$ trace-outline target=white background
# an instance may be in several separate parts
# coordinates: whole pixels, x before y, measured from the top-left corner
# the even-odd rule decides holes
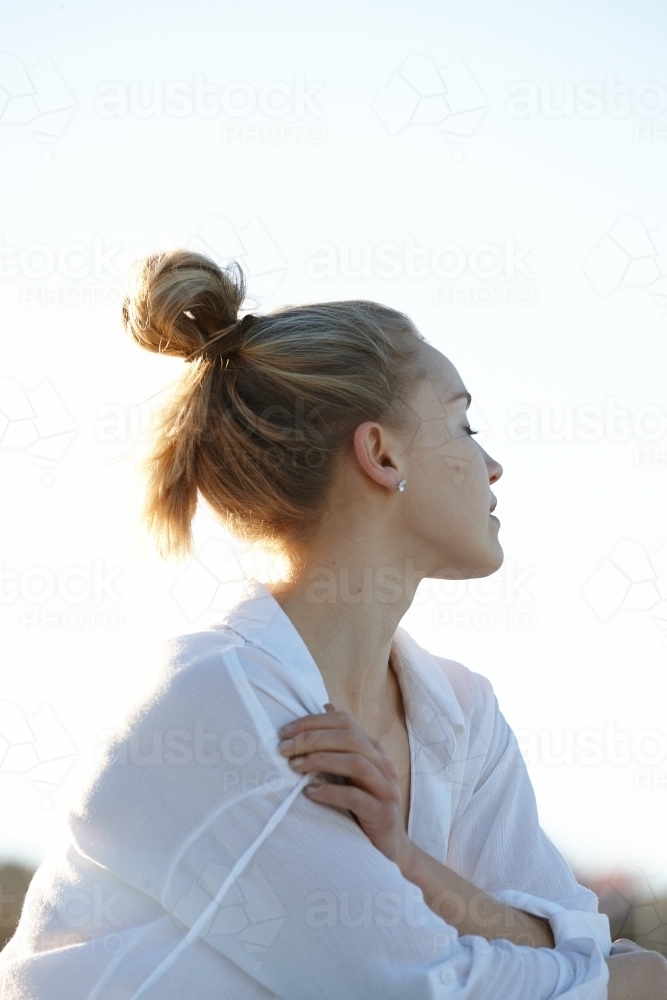
[[[646,286],[665,265],[665,234],[647,250],[644,234],[667,218],[666,10],[662,4],[492,2],[222,3],[10,3],[3,4],[0,35],[6,59],[0,86],[22,98],[18,64],[32,77],[34,111],[8,99],[0,116],[2,358],[0,408],[14,428],[0,421],[3,657],[0,722],[1,855],[36,863],[56,834],[68,797],[106,730],[151,678],[146,652],[162,636],[199,628],[229,600],[245,564],[205,517],[198,526],[199,561],[164,565],[143,549],[135,526],[137,485],[127,453],[142,433],[139,405],[180,374],[182,362],[150,355],[129,344],[119,324],[119,300],[127,264],[143,253],[218,232],[218,256],[236,254],[253,272],[258,309],[317,300],[371,297],[405,311],[457,367],[474,400],[470,415],[484,446],[505,468],[496,488],[505,566],[476,590],[425,587],[404,622],[422,644],[491,678],[503,711],[525,746],[543,825],[581,877],[602,877],[627,868],[664,887],[667,807],[667,633],[663,609],[667,588],[667,489],[667,303]],[[409,68],[449,67],[455,59],[477,86],[448,96],[486,109],[469,136],[455,143],[436,124],[411,124],[400,117],[414,78]],[[396,277],[387,277],[375,257],[382,245],[411,243],[432,251],[446,243],[461,248],[465,270],[458,276],[412,276],[404,255]],[[150,104],[151,87],[193,86],[197,75],[214,88],[202,115],[194,107],[181,118]],[[504,247],[524,248],[517,274],[488,279],[470,271],[470,252],[482,244]],[[214,106],[231,90],[239,103],[275,83],[273,102],[286,101],[286,115]],[[622,215],[631,218],[613,232],[641,262],[623,276],[623,249],[589,258]],[[587,441],[581,407],[624,410]],[[520,405],[536,416],[534,439],[523,443],[513,421]],[[110,118],[99,101],[111,82],[129,105]],[[332,273],[317,278],[311,268],[318,243],[336,260]],[[65,83],[40,85],[39,60],[47,56]],[[517,86],[536,99],[523,116],[510,101]],[[589,83],[604,96],[582,107],[576,88]],[[108,256],[93,274],[87,255],[97,244]],[[570,407],[574,423],[562,440],[551,441]],[[354,278],[344,263],[359,264],[370,253],[370,271]],[[312,92],[303,108],[294,97],[301,81]],[[108,584],[86,593],[96,570]],[[144,112],[130,102],[142,83]]]

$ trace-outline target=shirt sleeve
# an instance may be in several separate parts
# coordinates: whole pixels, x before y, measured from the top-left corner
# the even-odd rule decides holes
[[[182,939],[128,992],[122,969],[141,966],[131,951],[141,948],[142,929],[106,976],[104,997],[122,995],[135,1000],[160,997],[161,984],[193,941],[201,941],[239,966],[265,988],[284,1000],[423,1000],[454,996],[459,1000],[488,1000],[489,995],[509,1000],[605,1000],[608,969],[596,944],[588,938],[567,941],[555,949],[535,949],[473,936],[460,936],[426,906],[420,890],[403,878],[397,866],[377,851],[350,816],[313,802],[301,794],[306,778],[296,776],[276,750],[277,735],[240,663],[244,651],[233,648],[220,655],[200,658],[162,687],[158,701],[141,711],[109,749],[102,772],[71,821],[79,850],[155,900],[182,931]]]
[[[481,760],[472,794],[461,802],[452,826],[446,864],[501,902],[549,920],[557,944],[570,938],[591,936],[605,956],[611,954],[610,920],[599,912],[596,894],[578,884],[566,861],[540,825],[534,791],[516,737],[501,712],[489,681],[480,675],[473,675],[482,689],[482,708],[476,736],[468,753],[470,760]]]

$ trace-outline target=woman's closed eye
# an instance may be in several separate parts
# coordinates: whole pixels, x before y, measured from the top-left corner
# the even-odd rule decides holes
[[[468,427],[465,428],[466,432],[471,436],[475,435],[479,433],[479,431],[468,426]]]

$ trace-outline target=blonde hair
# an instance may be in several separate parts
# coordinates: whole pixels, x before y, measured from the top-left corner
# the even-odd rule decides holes
[[[406,315],[371,301],[341,301],[283,308],[266,315],[238,317],[247,290],[244,275],[236,263],[224,269],[200,253],[178,250],[148,256],[136,263],[122,309],[123,325],[138,344],[153,352],[184,357],[190,362],[158,414],[145,471],[144,521],[163,557],[192,552],[192,522],[200,494],[228,529],[242,539],[280,550],[307,539],[320,523],[340,456],[358,424],[366,420],[382,420],[390,426],[404,426],[408,415],[406,400],[414,383],[424,376],[418,344],[424,340]]]

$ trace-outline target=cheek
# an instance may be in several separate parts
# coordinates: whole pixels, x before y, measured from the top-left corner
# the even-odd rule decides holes
[[[426,489],[437,488],[439,494],[450,496],[453,500],[458,496],[479,489],[480,467],[485,470],[485,464],[478,448],[467,435],[453,435],[443,420],[424,421],[420,428],[411,450],[411,463],[414,467],[415,479],[419,479]]]
[[[416,453],[425,452],[432,455],[438,453],[439,449],[447,446],[453,436],[444,419],[432,419],[422,421],[412,441],[412,448]]]
[[[433,529],[440,533],[445,522],[449,531],[461,535],[478,532],[482,521],[487,518],[490,503],[488,473],[484,459],[478,447],[469,439],[451,438],[438,448],[413,453],[408,486],[410,497],[406,514],[413,524],[420,523],[423,528]]]

